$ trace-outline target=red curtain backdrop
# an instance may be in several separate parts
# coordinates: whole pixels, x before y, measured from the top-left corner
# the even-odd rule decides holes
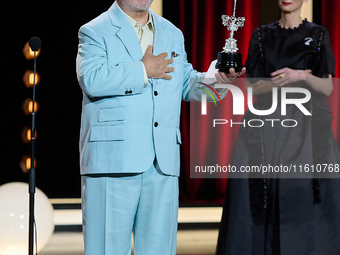
[[[229,31],[223,26],[221,16],[224,14],[231,16],[233,12],[233,0],[180,0],[180,29],[183,31],[186,42],[186,48],[188,55],[188,59],[195,69],[202,72],[207,71],[211,62],[217,58],[217,53],[222,50],[226,40],[229,36]],[[191,179],[189,167],[190,161],[190,155],[189,142],[190,134],[189,103],[183,103],[182,118],[182,132],[183,142],[182,151],[181,192],[181,198],[184,203],[203,203],[220,204],[223,202],[227,184],[227,179]],[[246,17],[245,25],[236,32],[234,37],[238,40],[238,44],[239,52],[243,54],[243,62],[245,62],[248,50],[248,46],[252,32],[259,25],[260,17],[260,0],[249,1],[245,0],[237,0],[236,17]],[[226,164],[231,163],[234,145],[237,137],[238,127],[228,132],[224,132],[221,136],[216,149],[217,154],[216,157],[221,159]],[[199,125],[200,135],[204,134],[200,145],[199,153],[206,153],[206,146],[209,142],[209,133],[214,131],[209,123],[203,122]],[[223,100],[226,118],[232,118],[232,99],[230,94]]]
[[[340,11],[340,0],[325,0],[321,2],[322,6],[321,11],[321,20],[322,24],[326,26],[330,34],[330,38],[332,47],[335,57],[335,81],[337,81],[340,76],[340,15],[339,17]],[[334,133],[339,145],[340,129],[340,108],[339,99],[340,93],[339,82],[334,82],[334,86],[333,91],[329,99],[329,104],[333,112],[334,119],[332,126]]]
[[[180,28],[184,34],[186,41],[186,47],[189,62],[192,63],[195,69],[202,72],[207,70],[212,60],[216,59],[218,51],[221,51],[225,43],[225,39],[229,37],[229,33],[222,23],[221,17],[223,14],[232,15],[233,9],[233,0],[180,0],[179,10]],[[190,103],[183,103],[181,125],[183,145],[182,147],[181,184],[181,197],[182,203],[197,204],[219,204],[223,203],[225,193],[227,185],[227,179],[191,179],[189,166],[190,162],[190,120],[189,115],[190,107]],[[246,17],[245,25],[235,33],[235,37],[238,41],[239,52],[243,54],[243,63],[245,62],[248,51],[248,46],[252,32],[260,24],[260,0],[237,0],[236,17]],[[340,15],[340,0],[322,0],[321,17],[321,23],[326,26],[330,34],[331,41],[336,61],[336,78],[340,78]],[[224,132],[220,134],[220,140],[217,142],[216,155],[217,160],[223,159],[225,164],[231,164],[235,142],[237,137],[238,127],[234,129],[227,129],[228,132]],[[329,99],[329,103],[333,112],[334,118],[332,126],[336,140],[340,135],[340,120],[339,116],[340,110],[339,98],[340,94],[340,89],[336,81],[333,92]],[[213,131],[210,123],[203,123],[198,127],[201,136],[204,134],[199,150],[200,155],[206,153],[206,146],[209,146],[209,133]],[[232,114],[232,98],[230,92],[223,101],[224,107],[224,116],[228,119],[232,118],[236,121],[239,121]]]

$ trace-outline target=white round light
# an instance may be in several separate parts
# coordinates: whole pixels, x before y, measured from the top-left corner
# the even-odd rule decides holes
[[[29,201],[28,184],[16,182],[14,183],[10,183],[0,186],[0,255],[28,255],[29,209]],[[46,245],[53,233],[54,229],[53,208],[47,197],[40,189],[36,188],[35,199],[35,220],[37,228],[38,252]]]

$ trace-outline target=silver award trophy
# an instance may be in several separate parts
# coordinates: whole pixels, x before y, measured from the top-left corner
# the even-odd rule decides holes
[[[234,0],[234,5],[233,16],[222,15],[223,25],[227,27],[230,32],[230,38],[226,39],[226,42],[222,52],[219,52],[218,55],[217,62],[215,67],[220,71],[228,74],[230,68],[234,68],[236,72],[240,72],[242,68],[242,54],[237,52],[238,48],[237,47],[237,40],[233,38],[235,32],[239,28],[244,26],[245,18],[241,17],[237,18],[235,17],[236,5],[237,0]]]

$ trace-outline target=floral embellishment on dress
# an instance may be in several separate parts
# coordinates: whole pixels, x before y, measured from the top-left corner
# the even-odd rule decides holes
[[[305,45],[310,46],[310,45],[313,40],[314,39],[310,37],[306,37],[305,40]]]

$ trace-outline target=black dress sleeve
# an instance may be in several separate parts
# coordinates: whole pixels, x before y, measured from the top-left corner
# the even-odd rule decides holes
[[[324,28],[323,35],[324,36],[321,36],[319,44],[320,44],[320,49],[319,56],[315,64],[314,69],[314,74],[319,77],[323,77],[323,75],[331,74],[333,77],[335,74],[335,59],[331,46],[329,33],[326,28]]]
[[[259,27],[254,30],[254,31],[251,37],[248,50],[248,54],[245,65],[247,74],[254,78],[263,77],[263,70],[261,62],[262,61],[260,47],[260,43],[259,39],[262,39],[259,37],[260,33],[260,27]]]

